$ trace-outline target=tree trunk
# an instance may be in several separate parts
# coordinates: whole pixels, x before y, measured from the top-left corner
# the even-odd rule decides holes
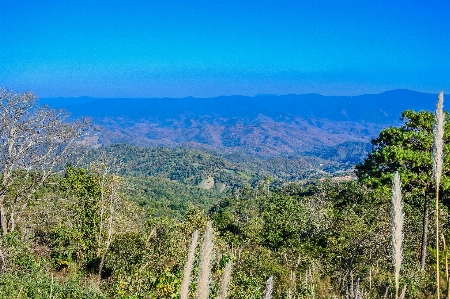
[[[10,219],[10,232],[13,232],[15,229],[15,222],[14,213],[11,212]]]
[[[421,247],[421,257],[420,261],[421,265],[421,271],[425,270],[426,257],[427,253],[428,234],[429,218],[429,197],[425,196],[424,208],[423,217],[422,238]]]
[[[3,206],[1,206],[0,209],[0,219],[2,230],[2,235],[4,235],[8,233],[7,220],[6,214]]]

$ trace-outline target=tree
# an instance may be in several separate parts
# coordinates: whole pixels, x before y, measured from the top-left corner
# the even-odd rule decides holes
[[[63,225],[55,229],[52,237],[54,241],[52,245],[54,255],[58,257],[61,261],[69,263],[75,261],[80,265],[90,263],[95,263],[100,254],[98,250],[98,242],[100,231],[100,199],[102,191],[100,183],[101,179],[98,175],[91,173],[87,170],[82,168],[75,168],[68,164],[65,171],[64,177],[60,182],[60,186],[62,190],[69,199],[70,203],[68,210],[70,216],[67,222]]]
[[[105,159],[105,154],[101,154],[101,160],[96,163],[91,164],[91,167],[99,180],[100,193],[99,212],[99,226],[98,233],[97,256],[100,260],[98,271],[99,279],[101,278],[105,260],[106,254],[110,246],[114,230],[113,226],[116,221],[117,211],[116,211],[119,200],[121,196],[120,191],[122,188],[122,178],[116,175],[110,175],[111,168],[110,170],[111,165],[117,164],[116,160],[114,159],[108,163]]]
[[[52,109],[47,106],[40,107],[37,103],[37,98],[32,92],[14,93],[5,89],[0,89],[0,180],[0,221],[2,234],[15,230],[16,224],[22,214],[32,199],[37,190],[55,173],[57,168],[81,143],[83,136],[89,135],[91,131],[90,121],[84,118],[74,122],[67,122],[68,114],[61,110]]]
[[[373,149],[365,161],[360,164],[356,165],[356,173],[359,179],[366,182],[375,187],[384,186],[388,189],[394,173],[398,170],[402,179],[402,189],[414,200],[416,205],[421,204],[423,209],[421,249],[421,269],[424,270],[427,250],[429,218],[429,203],[435,192],[435,186],[432,179],[433,173],[432,155],[433,139],[433,131],[434,115],[428,111],[418,111],[407,110],[402,113],[402,119],[405,123],[400,127],[390,127],[381,131],[378,137],[372,140]],[[446,192],[450,186],[449,160],[445,158],[444,163],[442,181],[442,191]],[[446,123],[444,137],[444,157],[449,156],[450,148],[445,142],[450,136],[449,115],[445,112]]]

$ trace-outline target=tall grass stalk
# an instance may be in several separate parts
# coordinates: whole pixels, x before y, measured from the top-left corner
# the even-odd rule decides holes
[[[398,299],[399,297],[399,286],[400,270],[402,262],[402,251],[403,231],[402,233],[404,216],[403,211],[402,212],[403,207],[401,195],[401,189],[400,176],[398,172],[396,172],[393,179],[392,188],[392,209],[391,216],[392,224],[391,228],[392,232],[393,260],[395,271],[395,285],[396,289],[395,294],[395,298]]]
[[[208,299],[210,290],[209,291],[210,273],[210,266],[212,257],[213,245],[212,239],[213,237],[213,232],[211,223],[209,222],[205,232],[201,250],[199,270],[198,278],[197,299]]]
[[[49,299],[52,299],[53,297],[53,287],[54,281],[53,272],[51,275],[51,281],[50,290],[50,294]]]
[[[191,274],[195,257],[195,253],[198,241],[198,230],[197,230],[192,234],[192,238],[188,253],[188,255],[183,274],[183,278],[180,291],[180,299],[187,299],[188,297],[189,292],[189,288],[191,281]]]
[[[440,299],[440,280],[439,273],[440,271],[439,264],[439,208],[438,204],[439,198],[439,190],[442,172],[443,158],[443,146],[444,126],[445,122],[443,110],[443,92],[441,92],[438,97],[438,101],[436,105],[435,120],[433,130],[434,135],[433,156],[433,176],[435,183],[435,211],[436,233],[436,278],[437,298]]]
[[[449,275],[448,258],[448,250],[446,246],[446,242],[445,238],[443,234],[441,234],[442,239],[443,243],[444,254],[445,262],[446,283],[447,291],[447,298],[450,298],[450,284]]]
[[[271,299],[272,295],[273,283],[273,276],[270,276],[268,280],[266,281],[266,285],[263,297],[263,299]]]
[[[230,261],[228,261],[223,272],[222,277],[220,284],[220,286],[219,293],[217,298],[220,299],[226,299],[228,290],[229,283],[231,279],[232,262]]]

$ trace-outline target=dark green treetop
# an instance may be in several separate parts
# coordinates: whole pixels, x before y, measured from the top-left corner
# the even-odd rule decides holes
[[[424,195],[433,191],[434,186],[432,178],[433,170],[432,161],[433,129],[434,117],[432,113],[428,111],[422,111],[416,112],[411,110],[407,110],[402,113],[402,119],[405,123],[400,127],[390,127],[381,131],[378,137],[372,140],[373,150],[363,162],[356,165],[356,174],[360,180],[364,181],[375,187],[384,186],[390,188],[393,174],[396,170],[400,172],[403,190],[418,195]],[[444,139],[444,162],[442,182],[443,191],[449,189],[450,185],[450,181],[449,177],[450,173],[449,162],[450,147],[446,142],[450,136],[449,114],[445,113],[446,121]]]

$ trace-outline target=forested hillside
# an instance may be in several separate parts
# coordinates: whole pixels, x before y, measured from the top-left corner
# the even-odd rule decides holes
[[[82,158],[78,157],[73,158],[74,163],[80,163],[87,166],[91,161],[105,160],[114,164],[113,170],[118,174],[126,176],[156,176],[197,187],[210,178],[214,179],[214,184],[204,189],[216,189],[221,192],[229,188],[241,188],[244,184],[249,184],[254,187],[261,180],[268,176],[277,182],[295,181],[326,176],[331,177],[351,171],[355,164],[362,161],[363,157],[358,153],[368,151],[368,146],[363,143],[348,143],[342,146],[331,148],[328,152],[316,153],[311,153],[311,155],[286,157],[277,157],[266,159],[250,155],[238,154],[222,154],[218,152],[210,152],[182,147],[171,148],[161,147],[152,148],[121,144],[109,145],[87,151],[82,153]]]
[[[88,119],[70,120],[65,112],[37,105],[33,93],[13,93],[1,89],[0,98],[1,177],[0,196],[0,298],[318,298],[435,298],[438,290],[445,299],[450,289],[447,269],[449,233],[448,190],[450,186],[449,147],[446,142],[450,136],[449,115],[445,113],[435,118],[431,112],[406,110],[400,115],[402,123],[382,130],[369,147],[362,143],[350,143],[321,152],[310,152],[300,157],[278,157],[264,158],[236,153],[220,153],[183,147],[167,148],[148,148],[127,144],[114,144],[93,148],[85,141],[97,131]],[[442,144],[443,159],[439,165],[439,144]]]
[[[126,189],[130,198],[149,209],[149,213],[172,215],[182,215],[191,204],[208,210],[215,202],[226,194],[233,194],[244,188],[259,188],[263,186],[274,189],[286,183],[305,182],[321,178],[335,178],[352,176],[354,163],[344,160],[362,161],[357,154],[347,158],[347,152],[354,148],[359,149],[366,144],[346,144],[343,150],[338,148],[322,153],[323,158],[313,156],[264,158],[249,155],[237,154],[222,154],[181,147],[172,148],[160,147],[152,148],[135,146],[128,144],[114,144],[83,151],[71,158],[72,164],[88,168],[90,164],[102,161],[110,166],[110,172],[119,175],[124,178],[131,187]],[[339,152],[344,154],[339,157]]]

